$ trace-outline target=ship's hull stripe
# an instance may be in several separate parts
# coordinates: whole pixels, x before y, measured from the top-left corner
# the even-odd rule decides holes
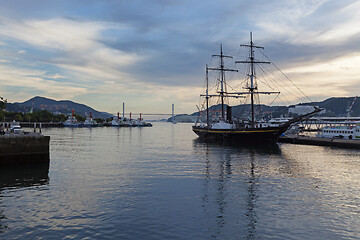
[[[281,132],[278,130],[267,130],[251,131],[238,131],[234,130],[224,131],[225,130],[218,131],[202,129],[193,129],[193,131],[203,132],[210,133],[231,133],[229,134],[234,133],[264,133],[277,132]]]

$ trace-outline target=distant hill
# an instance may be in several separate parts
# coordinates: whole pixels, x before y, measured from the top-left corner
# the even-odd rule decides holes
[[[34,111],[39,110],[48,110],[49,112],[56,113],[70,114],[72,109],[74,109],[75,113],[84,117],[90,113],[90,111],[95,118],[101,118],[105,119],[114,116],[111,114],[98,111],[86,105],[67,100],[63,100],[59,101],[43,97],[38,96],[21,103],[7,103],[6,110],[14,112],[29,112],[32,107]],[[302,103],[297,105],[315,105],[326,109],[326,116],[347,116],[347,110],[354,101],[354,97],[333,97],[320,102]],[[293,107],[296,105],[288,106],[274,106],[260,105],[262,113],[270,114],[274,117],[278,117],[282,115],[287,115],[289,107]],[[247,116],[250,111],[250,104],[233,106],[232,109],[233,116]],[[177,115],[175,120],[179,122],[192,122],[197,119],[198,111],[188,115]],[[351,111],[350,116],[360,116],[360,98],[355,101]],[[221,107],[219,104],[215,106],[210,107],[210,111],[220,111]],[[255,108],[259,111],[259,105]],[[171,121],[170,117],[167,121]]]
[[[104,112],[100,112],[86,105],[77,103],[67,100],[61,100],[59,101],[43,97],[37,96],[24,102],[20,103],[7,104],[7,111],[16,111],[29,112],[32,107],[34,111],[39,110],[46,110],[53,113],[62,113],[66,115],[71,113],[72,108],[75,112],[75,113],[84,117],[88,115],[92,112],[93,117],[106,119],[112,116],[111,114]]]
[[[327,110],[327,115],[332,116],[346,116],[347,114],[347,110],[351,105],[353,102],[355,97],[339,97],[337,98],[333,97],[335,98],[330,98],[325,100],[321,102],[314,102],[314,105],[317,105]],[[350,116],[360,116],[360,98],[358,98],[354,103],[354,104],[351,110]]]
[[[314,105],[326,109],[326,113],[322,115],[331,116],[336,116],[340,117],[343,116],[347,116],[347,111],[353,102],[355,97],[333,97],[320,102],[302,103],[297,105]],[[296,105],[287,106],[274,106],[260,105],[256,105],[255,109],[259,112],[260,108],[262,113],[271,115],[273,117],[278,117],[287,115],[289,107],[293,107]],[[242,117],[250,115],[250,105],[248,104],[242,105],[232,106],[232,116]],[[195,112],[189,115],[178,115],[174,117],[177,122],[193,122],[198,117],[198,112]],[[350,116],[360,116],[360,98],[356,99],[350,113]],[[221,111],[221,105],[216,105],[209,108],[210,111]],[[167,121],[171,121],[170,117]]]

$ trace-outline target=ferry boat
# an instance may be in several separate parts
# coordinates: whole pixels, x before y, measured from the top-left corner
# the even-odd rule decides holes
[[[350,139],[360,139],[360,126],[358,125],[355,126],[349,125],[345,126],[326,126],[320,130],[322,131],[316,135],[316,137],[323,138],[331,138]]]
[[[217,57],[221,60],[219,66],[214,68],[206,66],[206,95],[199,95],[206,98],[206,124],[199,119],[195,123],[192,129],[199,137],[205,140],[228,141],[239,143],[277,142],[278,138],[289,128],[294,124],[308,118],[322,110],[314,106],[314,111],[291,119],[284,122],[273,124],[261,121],[256,121],[255,117],[254,102],[254,98],[262,94],[280,94],[280,92],[259,92],[255,74],[255,64],[270,64],[270,62],[260,61],[256,60],[254,54],[254,50],[262,47],[253,44],[252,33],[250,33],[250,43],[241,45],[241,46],[250,48],[248,60],[242,61],[235,61],[235,63],[244,63],[249,65],[249,70],[246,88],[247,92],[227,92],[228,84],[226,83],[225,72],[238,72],[238,70],[226,68],[224,63],[226,58],[231,60],[232,56],[224,55],[222,45],[220,47],[220,54],[212,57]],[[251,116],[247,119],[240,120],[232,118],[231,113],[231,107],[225,104],[224,101],[227,98],[243,98],[243,95],[250,96],[251,110]],[[221,103],[221,115],[217,121],[210,122],[209,111],[209,99],[215,97],[219,98]],[[208,79],[209,71],[216,71],[220,73],[216,83],[217,91],[215,94],[209,94],[209,81]],[[225,111],[225,105],[227,109]]]

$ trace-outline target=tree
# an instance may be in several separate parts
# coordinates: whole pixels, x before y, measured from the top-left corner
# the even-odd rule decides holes
[[[104,119],[100,118],[95,118],[94,120],[98,123],[103,123],[104,121]]]
[[[23,118],[21,114],[19,113],[15,115],[14,120],[18,122],[24,121],[23,120]]]
[[[60,114],[55,116],[55,121],[60,122],[65,122],[67,118],[64,114]]]
[[[76,114],[74,114],[75,118],[80,122],[84,122],[86,118],[80,115]]]
[[[6,109],[6,106],[7,100],[0,96],[0,110],[2,111]]]

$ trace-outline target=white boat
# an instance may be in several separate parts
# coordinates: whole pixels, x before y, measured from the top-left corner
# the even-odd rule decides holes
[[[125,127],[126,125],[124,117],[120,117],[119,112],[117,114],[117,118],[112,120],[111,125],[111,126],[118,127]],[[124,104],[123,105],[124,107]]]
[[[360,139],[360,127],[359,125],[353,126],[355,125],[348,125],[344,126],[326,126],[320,130],[322,131],[316,135],[316,137],[323,138],[331,138],[350,139]]]
[[[117,119],[113,119],[111,123],[111,126],[118,127],[122,127],[126,126],[126,123],[123,118],[118,117]]]
[[[90,115],[87,117],[82,125],[84,127],[97,127],[99,124],[92,118],[92,114],[90,111]]]
[[[111,126],[120,126],[120,121],[117,119],[113,119],[111,123]]]
[[[63,125],[66,127],[80,127],[82,124],[81,123],[77,121],[76,117],[74,115],[74,110],[72,110],[72,113],[64,123],[63,121]]]
[[[337,123],[342,125],[332,126],[327,126],[323,127],[319,133],[318,132],[317,137],[324,138],[330,138],[351,139],[360,139],[360,126],[358,122],[353,120],[355,119],[351,119],[350,114],[352,108],[357,98],[357,96],[356,96],[353,101],[350,107],[350,108],[347,109],[347,113],[348,113],[346,118],[342,117],[332,117],[325,119],[334,121],[334,119]]]
[[[24,132],[21,127],[19,123],[20,122],[15,122],[15,121],[10,124],[9,133],[17,134],[21,134],[24,133]]]
[[[141,118],[136,119],[138,120],[134,120],[132,121],[130,126],[139,127],[151,127],[152,125],[151,123],[147,122],[146,122]]]
[[[128,121],[129,126],[132,127],[151,127],[152,125],[151,123],[145,122],[141,115],[141,114],[140,112],[140,116],[139,118],[135,120],[136,119],[131,119],[131,113],[130,116],[130,121]]]
[[[40,132],[36,132],[34,126],[34,132],[27,132],[22,129],[19,122],[14,121],[12,122],[7,124],[8,128],[9,129],[5,130],[5,122],[0,128],[0,135],[28,135],[26,136],[42,135],[41,132],[41,124],[40,127]]]
[[[77,121],[78,120],[74,117],[69,116],[68,119],[62,124],[66,127],[80,127],[81,125],[81,123]]]
[[[141,115],[140,113],[140,118],[136,119],[136,120],[131,118],[131,112],[130,114],[130,118],[128,119],[119,117],[119,113],[117,119],[112,120],[111,124],[112,126],[123,127],[151,127],[152,125],[151,123],[147,122],[146,123],[142,117],[141,119]]]

